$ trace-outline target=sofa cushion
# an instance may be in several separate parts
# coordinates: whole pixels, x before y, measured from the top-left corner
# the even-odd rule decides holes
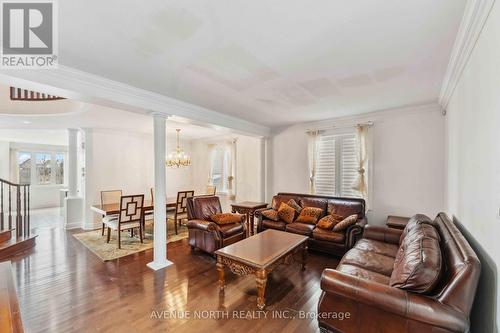
[[[320,219],[320,221],[315,225],[319,228],[321,228],[331,230],[334,226],[336,224],[343,220],[341,216],[333,214],[332,215],[328,215]]]
[[[416,226],[422,224],[426,224],[433,225],[433,221],[427,216],[423,214],[416,214],[410,218],[403,231],[400,238],[400,242],[399,243],[401,244],[403,240],[406,236],[410,230],[411,230]]]
[[[398,251],[398,246],[394,244],[384,242],[370,239],[363,238],[356,243],[354,247],[360,250],[372,252],[390,257],[395,258]]]
[[[313,239],[332,242],[337,243],[343,243],[345,240],[345,234],[343,233],[334,232],[330,230],[325,229],[316,227],[313,231],[312,234]]]
[[[386,285],[389,285],[390,278],[388,276],[375,272],[356,266],[351,265],[347,264],[339,264],[336,269],[341,272],[368,280]]]
[[[358,215],[357,214],[353,214],[345,218],[345,219],[338,223],[333,227],[333,231],[340,232],[344,231],[346,229],[350,226],[355,224],[356,223],[358,219]]]
[[[311,207],[304,207],[295,221],[296,222],[313,224],[315,225],[318,221],[323,213],[323,211],[321,208]]]
[[[211,220],[216,223],[220,225],[225,224],[241,223],[242,221],[242,216],[241,214],[231,213],[218,213],[211,216]]]
[[[287,203],[290,199],[294,199],[296,202],[300,204],[300,200],[297,196],[293,195],[289,195],[282,194],[278,195],[275,195],[272,200],[272,205],[271,205],[273,209],[278,210],[282,202],[283,203]]]
[[[278,211],[273,209],[269,209],[261,212],[261,215],[268,219],[275,221],[279,221],[279,218]]]
[[[434,238],[422,236],[411,242],[404,241],[397,253],[394,264],[394,269],[391,276],[390,283],[391,286],[417,293],[428,294],[434,289],[439,279],[442,267],[442,256],[439,241]]]
[[[244,229],[243,224],[239,223],[234,223],[236,224],[230,224],[218,225],[219,228],[224,238],[234,236],[232,235],[243,232]]]
[[[286,225],[285,231],[308,236],[311,236],[314,228],[315,228],[315,225],[303,223],[292,223]]]
[[[285,203],[281,203],[281,204],[278,210],[278,215],[280,219],[281,220],[287,223],[291,223],[294,221],[296,213],[295,209]]]
[[[344,218],[354,214],[357,214],[359,218],[363,218],[365,213],[364,210],[365,209],[364,204],[360,201],[350,200],[342,199],[344,200],[336,199],[330,199],[327,206],[328,214],[335,214],[340,215]]]
[[[423,224],[418,224],[415,226],[410,230],[408,232],[402,241],[400,240],[401,241],[400,245],[410,243],[422,238],[423,237],[427,237],[435,239],[439,242],[440,238],[439,233],[435,227],[431,225],[426,223],[421,223]]]
[[[301,213],[302,209],[303,209],[296,200],[292,199],[291,199],[286,203],[290,206],[295,209],[297,213]]]
[[[373,252],[365,251],[355,248],[353,248],[346,253],[342,259],[340,263],[345,264],[353,265],[359,267],[390,277],[394,267],[394,258]]]
[[[320,218],[326,215],[327,207],[327,201],[326,199],[314,198],[305,197],[300,200],[301,207],[313,207],[320,208],[322,209],[322,213],[320,217]]]
[[[266,228],[269,229],[273,229],[285,231],[286,223],[282,221],[276,221],[265,219],[267,220],[262,220],[261,225]]]

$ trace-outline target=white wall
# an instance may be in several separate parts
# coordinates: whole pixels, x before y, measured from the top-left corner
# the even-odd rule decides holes
[[[154,186],[154,167],[153,163],[154,153],[153,135],[109,130],[99,130],[93,129],[93,136],[93,187],[94,202],[99,203],[101,190],[122,189],[124,194],[139,194],[144,193],[146,199],[150,199],[150,188]],[[166,172],[167,176],[167,196],[176,196],[178,191],[191,189],[193,185],[191,168],[167,168]],[[176,148],[175,136],[167,135],[167,153]],[[181,141],[181,145],[186,152],[191,152],[191,145],[189,141]]]
[[[496,2],[447,108],[447,115],[446,119],[448,156],[447,165],[447,196],[446,201],[449,213],[466,229],[467,236],[480,258],[483,269],[472,317],[473,331],[492,332],[497,330],[500,304],[497,267],[500,261],[500,220],[498,216],[500,207],[500,4]]]
[[[444,169],[444,120],[438,106],[419,107],[377,112],[358,117],[329,120],[313,124],[302,124],[276,131],[272,139],[271,193],[284,192],[308,193],[309,189],[308,174],[306,129],[316,126],[326,127],[335,124],[343,126],[369,120],[375,121],[371,129],[373,138],[372,185],[372,206],[368,216],[369,223],[383,225],[388,215],[410,216],[416,213],[422,213],[434,216],[444,209],[444,183],[443,179]]]

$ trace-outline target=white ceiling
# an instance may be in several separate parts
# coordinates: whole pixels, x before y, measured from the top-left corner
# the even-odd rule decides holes
[[[310,121],[407,105],[420,104],[437,100],[451,50],[465,6],[465,0],[389,0],[381,1],[283,0],[267,1],[229,0],[210,1],[206,0],[150,0],[146,2],[127,0],[67,0],[59,2],[60,64],[72,67],[272,127],[304,121]]]

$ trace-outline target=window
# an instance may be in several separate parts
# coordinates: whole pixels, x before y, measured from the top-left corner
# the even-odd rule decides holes
[[[19,183],[22,184],[27,184],[31,183],[31,153],[25,152],[19,152],[17,158],[18,167],[19,171]]]
[[[323,135],[318,139],[317,160],[315,182],[315,188],[317,194],[347,197],[359,197],[359,194],[354,190],[351,187],[357,175],[356,139],[354,134],[346,134],[344,135]]]
[[[211,173],[212,177],[211,181],[213,185],[216,186],[217,192],[221,192],[223,193],[227,192],[229,186],[228,182],[230,158],[230,151],[227,147],[223,146],[216,146],[213,152],[212,171]]]
[[[51,170],[52,172],[51,163],[51,155],[47,153],[37,153],[35,154],[36,158],[36,172],[35,174],[37,183],[42,185],[45,184],[50,184],[51,182]]]
[[[64,166],[65,154],[61,152],[36,152],[18,151],[17,154],[18,179],[21,184],[27,183],[35,185],[46,185],[55,184],[59,185],[64,184]]]

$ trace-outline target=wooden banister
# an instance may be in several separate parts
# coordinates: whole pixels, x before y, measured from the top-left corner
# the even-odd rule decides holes
[[[17,238],[30,236],[30,184],[16,184],[6,180],[0,179],[0,231],[8,229],[9,230],[16,229],[16,234]],[[8,211],[4,211],[5,200],[7,200],[7,205]],[[15,226],[13,226],[13,212],[15,215]],[[8,196],[4,194],[6,190],[8,192]],[[12,202],[15,197],[15,203]]]

